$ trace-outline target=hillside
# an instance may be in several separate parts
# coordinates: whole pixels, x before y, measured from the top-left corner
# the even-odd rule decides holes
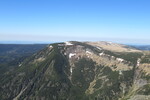
[[[150,45],[131,45],[131,46],[141,50],[150,50]]]
[[[9,70],[9,69],[19,65],[22,61],[30,56],[46,47],[46,44],[0,44],[0,75],[4,73],[5,71]]]
[[[66,42],[50,44],[40,51],[31,55],[20,62],[17,66],[12,69],[7,71],[0,76],[0,100],[149,100],[150,98],[150,51],[142,51],[125,45],[117,44],[106,42],[83,42],[69,41],[71,42]]]

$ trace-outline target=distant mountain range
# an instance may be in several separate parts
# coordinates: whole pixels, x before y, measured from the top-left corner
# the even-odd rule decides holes
[[[143,50],[150,50],[150,45],[130,45],[138,49]]]
[[[46,45],[8,45],[4,44],[0,45],[0,100],[150,100],[150,50],[150,46],[130,46],[108,42],[103,41],[99,42],[86,42],[68,41],[70,42],[65,42],[55,43]]]

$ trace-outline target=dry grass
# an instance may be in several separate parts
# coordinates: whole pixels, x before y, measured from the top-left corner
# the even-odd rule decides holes
[[[116,52],[140,52],[142,51],[132,48],[127,48],[125,45],[113,43],[107,42],[100,41],[102,42],[85,42],[90,45],[91,45],[102,48],[106,50],[108,50]]]
[[[145,64],[140,64],[139,68],[145,72],[147,74],[145,75],[150,75],[150,64],[144,63]]]

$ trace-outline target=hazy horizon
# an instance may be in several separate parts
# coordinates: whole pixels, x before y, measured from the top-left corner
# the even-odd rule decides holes
[[[46,44],[57,43],[66,42],[67,40],[65,41],[0,41],[0,44]],[[88,42],[96,42],[102,41],[115,43],[129,45],[138,45],[136,46],[141,45],[150,45],[149,41],[148,43],[142,42],[137,42],[133,41],[135,42],[131,42],[127,41],[129,42],[125,41],[126,42],[118,41],[112,41],[109,39],[107,40],[103,39],[105,40],[101,39],[103,40],[91,41],[89,40]],[[87,42],[86,40],[78,40],[80,42]],[[69,41],[78,41],[76,40],[68,40]]]

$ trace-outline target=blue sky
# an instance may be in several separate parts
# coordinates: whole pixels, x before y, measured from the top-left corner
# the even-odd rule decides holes
[[[150,44],[150,1],[148,0],[1,0],[0,3],[0,41],[42,41],[46,42],[50,41],[51,42],[75,40],[80,41],[109,41],[123,43],[133,43]]]

